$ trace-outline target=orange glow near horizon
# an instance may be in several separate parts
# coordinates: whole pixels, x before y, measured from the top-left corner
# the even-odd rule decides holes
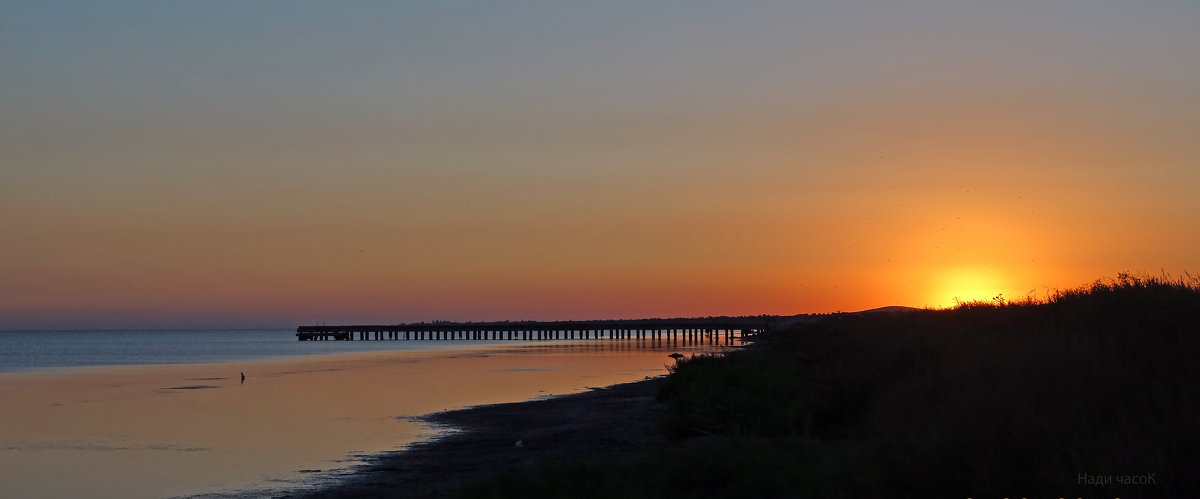
[[[961,302],[969,302],[976,301],[991,302],[996,296],[1002,296],[1006,299],[1014,298],[1011,282],[1007,282],[998,270],[984,267],[964,267],[942,271],[934,281],[935,285],[928,296],[930,306],[941,308],[949,307]]]
[[[317,4],[297,10],[296,17],[242,16],[221,5],[164,3],[124,17],[101,11],[64,17],[32,4],[5,10],[0,52],[8,77],[0,92],[0,328],[281,325],[316,322],[381,322],[820,313],[896,305],[946,307],[959,300],[1018,299],[1127,272],[1196,272],[1200,219],[1200,130],[1194,50],[1200,43],[1200,5],[1177,2],[1084,9],[1062,2],[995,2],[969,6],[932,0],[905,7],[793,3],[691,9],[576,5],[525,12],[485,3],[415,9],[402,2],[377,5],[370,15]]]

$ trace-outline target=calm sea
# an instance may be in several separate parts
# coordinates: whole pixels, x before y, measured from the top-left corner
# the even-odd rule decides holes
[[[235,362],[275,357],[389,350],[428,350],[457,348],[468,345],[500,344],[496,341],[329,341],[299,342],[293,329],[270,330],[108,330],[86,331],[0,331],[0,372],[17,372],[76,367],[163,364]]]

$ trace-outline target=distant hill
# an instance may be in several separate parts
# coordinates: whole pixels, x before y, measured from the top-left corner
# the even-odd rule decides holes
[[[854,313],[887,313],[906,312],[923,310],[923,309],[914,307],[904,306],[886,306],[877,308],[860,311]]]

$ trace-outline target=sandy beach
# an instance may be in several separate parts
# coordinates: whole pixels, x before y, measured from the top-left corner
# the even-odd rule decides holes
[[[433,434],[419,416],[470,406],[520,401],[587,390],[664,374],[670,351],[688,351],[688,347],[655,347],[634,342],[595,342],[579,344],[557,343],[435,351],[407,351],[329,355],[241,363],[92,368],[0,375],[0,397],[6,408],[0,412],[0,464],[7,492],[19,497],[155,497],[259,491],[282,495],[321,478],[326,472],[356,465],[365,457],[398,449]]]
[[[541,463],[601,456],[607,459],[616,459],[664,443],[664,436],[653,426],[664,405],[655,402],[655,394],[663,379],[656,378],[542,400],[480,406],[428,415],[423,421],[456,429],[455,433],[435,440],[418,442],[407,449],[373,456],[346,478],[318,485],[313,491],[300,491],[288,497],[309,498],[422,497],[451,493],[463,486],[506,470],[534,467]]]

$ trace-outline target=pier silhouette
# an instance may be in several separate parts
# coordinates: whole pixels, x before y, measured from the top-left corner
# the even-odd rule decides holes
[[[699,341],[723,339],[748,338],[767,330],[777,316],[749,316],[745,317],[725,317],[572,321],[439,322],[383,325],[298,326],[296,335],[299,341],[356,340],[520,340],[526,341],[549,340],[634,339]]]

